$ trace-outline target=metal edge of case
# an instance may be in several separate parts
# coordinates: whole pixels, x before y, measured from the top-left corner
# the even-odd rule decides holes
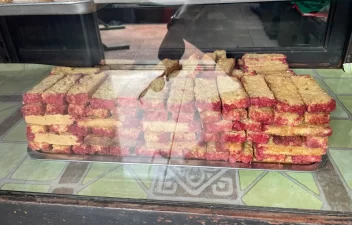
[[[173,166],[184,166],[201,167],[205,167],[220,168],[218,167],[237,169],[267,170],[283,171],[312,172],[319,170],[324,167],[328,160],[328,156],[324,155],[321,162],[314,163],[310,164],[287,164],[265,163],[232,163],[221,161],[193,160],[164,158],[160,157],[156,158],[146,157],[137,157],[139,156],[131,157],[105,156],[95,155],[74,155],[56,154],[52,154],[44,153],[36,151],[32,151],[31,149],[27,148],[28,155],[33,159],[44,160],[76,161],[83,162],[100,162],[111,163],[134,164],[162,165]]]
[[[27,15],[63,15],[86,14],[95,12],[96,8],[95,9],[95,4],[93,0],[71,0],[73,1],[53,2],[42,2],[22,3],[18,3],[0,4],[0,16],[6,16]]]

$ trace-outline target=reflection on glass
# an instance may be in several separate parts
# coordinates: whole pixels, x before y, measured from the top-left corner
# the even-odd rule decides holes
[[[105,51],[106,59],[122,59],[135,60],[139,62],[151,60],[157,61],[165,58],[176,59],[186,59],[195,52],[208,52],[218,49],[225,49],[229,51],[236,51],[236,49],[251,48],[309,47],[323,47],[330,4],[330,1],[286,1],[284,2],[240,3],[196,5],[185,4],[179,7],[168,6],[147,8],[126,8],[122,9],[104,8],[99,11],[98,15],[108,23],[117,24],[123,24],[126,29],[110,30],[102,30],[101,35],[104,44],[113,47],[127,45],[130,49],[112,50]],[[113,15],[113,12],[120,12]]]

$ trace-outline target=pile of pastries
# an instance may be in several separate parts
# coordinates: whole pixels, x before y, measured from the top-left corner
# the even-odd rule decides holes
[[[227,161],[232,162],[265,162],[307,164],[321,161],[328,147],[328,137],[333,133],[329,125],[330,114],[336,107],[335,101],[308,75],[296,75],[289,67],[283,54],[244,54],[241,59],[227,58],[225,50],[218,50],[204,55],[193,55],[183,61],[165,59],[151,70],[101,70],[97,68],[81,68],[53,67],[51,74],[24,95],[22,111],[27,125],[27,136],[30,148],[35,151],[58,154],[87,154],[140,157],[156,157]]]

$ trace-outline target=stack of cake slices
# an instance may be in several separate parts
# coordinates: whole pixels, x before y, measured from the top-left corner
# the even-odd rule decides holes
[[[226,52],[219,50],[202,56],[193,55],[184,62],[182,71],[178,61],[165,59],[153,70],[118,70],[99,71],[95,69],[56,67],[52,70],[51,74],[24,95],[22,112],[27,123],[27,136],[30,149],[49,153],[72,154],[94,154],[103,155],[177,158],[227,161],[232,162],[265,162],[306,164],[320,161],[328,148],[328,137],[333,133],[329,126],[330,114],[336,107],[335,100],[322,90],[313,78],[307,75],[296,75],[287,68],[285,63],[279,66],[271,74],[260,63],[256,64],[254,59],[274,61],[278,65],[285,59],[279,54],[246,54],[243,58],[246,64],[253,72],[244,72],[239,76],[234,76],[232,70],[235,65],[235,59],[226,61]],[[208,66],[203,67],[205,60]]]

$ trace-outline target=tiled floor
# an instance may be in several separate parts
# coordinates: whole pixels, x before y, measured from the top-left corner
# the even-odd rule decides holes
[[[326,167],[317,172],[307,173],[242,170],[214,168],[174,167],[143,165],[125,165],[110,163],[62,162],[58,161],[41,161],[30,159],[27,155],[27,146],[25,140],[25,127],[21,117],[16,115],[21,99],[11,96],[0,95],[0,120],[4,122],[0,123],[0,151],[1,155],[0,162],[0,189],[4,190],[83,195],[92,196],[179,201],[206,202],[216,203],[257,206],[348,211],[352,211],[352,173],[350,167],[352,156],[352,123],[350,94],[348,94],[350,84],[345,81],[348,75],[339,70],[323,70],[299,69],[294,72],[301,74],[309,74],[315,77],[319,83],[325,89],[337,100],[338,108],[332,115],[331,125],[334,130],[333,135],[330,139],[330,161]],[[33,79],[33,83],[39,79],[38,71],[29,69],[26,75],[37,74],[38,78]],[[7,78],[0,75],[0,79],[9,85],[13,83],[7,83]],[[340,90],[345,90],[344,95],[339,95]]]

